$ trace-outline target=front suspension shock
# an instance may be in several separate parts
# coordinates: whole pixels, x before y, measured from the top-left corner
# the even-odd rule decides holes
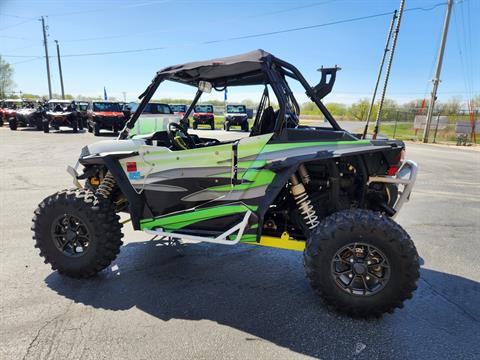
[[[116,181],[110,171],[107,171],[107,172],[101,183],[98,187],[95,194],[102,197],[105,199],[111,198],[110,197],[116,186]]]

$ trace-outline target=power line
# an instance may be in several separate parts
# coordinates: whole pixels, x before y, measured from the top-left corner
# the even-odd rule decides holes
[[[13,27],[19,26],[32,21],[36,21],[38,19],[29,19],[24,21],[5,27],[0,29],[0,31],[5,31],[3,30],[9,29]]]
[[[128,37],[133,37],[139,35],[147,34],[168,33],[175,32],[172,30],[160,30],[158,31],[151,31],[135,33],[131,33],[127,35],[111,35],[95,37],[85,38],[66,40],[62,40],[62,43],[78,42],[111,39],[123,38]],[[276,11],[272,11],[264,13],[257,14],[252,16],[248,16],[248,19],[254,19],[260,17],[275,15],[282,13],[305,9],[319,6],[334,2],[336,0],[328,0],[322,2],[299,6],[283,9]],[[223,24],[232,24],[232,20],[230,19],[227,21],[215,21],[216,26]],[[240,19],[243,23],[244,18]]]
[[[336,25],[377,18],[389,15],[392,15],[392,11],[375,14],[333,21],[319,24],[292,28],[268,32],[245,35],[221,39],[211,40],[185,45],[180,45],[182,47],[186,46],[205,45],[232,41],[248,39],[275,35],[314,29]],[[119,54],[137,53],[144,52],[164,50],[172,48],[177,48],[179,45],[175,45],[173,46],[165,46],[136,49],[130,49],[113,51],[97,52],[73,54],[67,54],[61,56],[63,57],[78,57],[97,56]],[[428,7],[417,7],[406,9],[403,12],[422,11],[430,11],[447,4],[446,2],[441,2]],[[36,55],[2,55],[5,57],[31,57]]]
[[[33,61],[43,59],[43,56],[38,56],[31,59],[25,60],[24,60],[12,63],[9,65],[15,65],[19,64]]]
[[[0,16],[4,16],[16,18],[22,19],[35,20],[37,19],[35,18],[33,18],[21,16],[11,14],[7,14],[2,12],[0,12]]]

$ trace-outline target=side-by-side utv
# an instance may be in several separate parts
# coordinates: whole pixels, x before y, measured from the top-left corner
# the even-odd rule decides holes
[[[224,245],[252,244],[299,250],[303,250],[306,274],[313,288],[333,308],[353,316],[375,316],[392,311],[413,295],[419,275],[419,262],[416,249],[408,234],[393,219],[409,197],[416,178],[416,163],[404,159],[406,147],[402,141],[362,139],[342,129],[320,100],[332,90],[338,68],[322,68],[321,82],[311,87],[296,67],[262,50],[257,50],[242,55],[170,66],[159,71],[141,97],[141,103],[117,139],[97,142],[82,149],[77,165],[69,168],[77,187],[55,193],[43,200],[35,211],[32,230],[36,246],[47,262],[62,274],[77,278],[90,277],[108,266],[121,250],[122,236],[119,213],[129,213],[133,227],[176,243],[180,241],[201,241]],[[243,85],[259,85],[263,90],[250,136],[232,141],[201,138],[191,134],[181,125],[205,92]],[[196,94],[183,119],[142,117],[142,112],[160,85],[167,80],[195,87]],[[328,122],[324,127],[303,126],[299,124],[300,108],[289,86],[289,81],[299,81],[307,95],[319,108]],[[143,120],[156,125],[152,133],[131,135]],[[271,97],[276,99],[279,109],[275,111],[270,104]]]

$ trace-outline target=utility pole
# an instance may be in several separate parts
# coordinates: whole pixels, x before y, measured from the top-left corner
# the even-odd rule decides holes
[[[396,24],[395,31],[393,37],[393,41],[391,50],[387,66],[386,73],[384,81],[384,84],[379,105],[376,118],[373,135],[373,139],[376,139],[379,129],[384,101],[392,64],[397,42],[398,38],[399,31],[404,8],[405,0],[401,0],[400,4],[399,13]]]
[[[393,14],[392,20],[389,29],[386,43],[379,70],[374,90],[370,106],[368,113],[364,130],[363,135],[363,139],[365,139],[367,134],[371,115],[372,113],[378,88],[386,57],[388,52],[390,51],[389,46],[395,21],[397,18],[397,10],[395,10]]]
[[[47,37],[45,23],[44,18],[42,15],[41,19],[43,31],[44,44],[46,61],[47,75],[48,79],[49,99],[52,99],[51,78],[50,75],[50,70],[49,59],[47,41]]]
[[[65,98],[64,88],[63,77],[62,71],[60,54],[59,45],[57,40],[55,40],[57,52],[58,63],[61,86],[61,91],[63,101]]]
[[[437,97],[436,96],[440,80],[440,77],[443,60],[444,53],[448,31],[450,18],[453,4],[453,0],[448,0],[447,8],[444,23],[440,46],[438,55],[435,74],[433,81],[433,85],[431,94],[431,98],[428,109],[427,113],[426,122],[423,135],[423,142],[428,143],[429,134],[435,102]]]

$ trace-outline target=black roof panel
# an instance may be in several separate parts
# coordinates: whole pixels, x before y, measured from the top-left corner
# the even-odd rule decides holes
[[[228,57],[212,59],[204,61],[200,61],[166,67],[157,73],[159,75],[165,75],[167,79],[188,85],[197,86],[199,81],[203,80],[211,82],[215,87],[262,84],[266,82],[265,75],[262,69],[262,63],[264,63],[267,57],[274,58],[271,54],[263,50],[259,49],[247,53]]]

